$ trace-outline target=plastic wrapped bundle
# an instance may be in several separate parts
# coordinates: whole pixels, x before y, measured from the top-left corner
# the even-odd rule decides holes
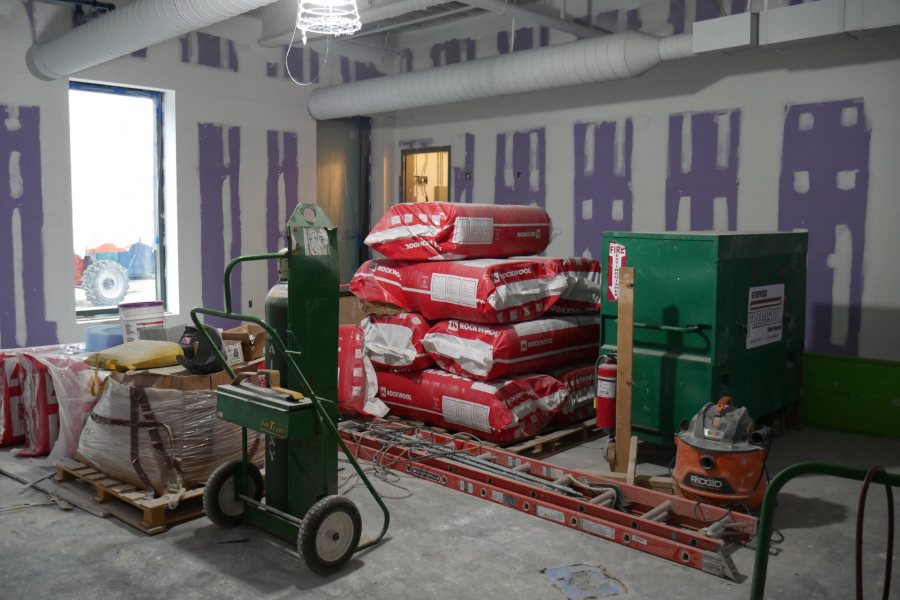
[[[23,403],[22,388],[23,371],[17,356],[11,353],[0,352],[0,446],[17,444],[25,441],[26,423],[25,407]]]
[[[439,262],[410,262],[384,259],[367,261],[357,271],[350,283],[349,290],[363,301],[392,304],[423,315],[426,319],[435,320],[450,318],[479,323],[511,323],[536,318],[548,311],[566,289],[567,279],[559,263],[528,258],[515,259],[485,259]]]
[[[397,417],[413,419],[455,431],[471,433],[484,440],[504,444],[526,439],[536,434],[549,423],[560,406],[566,401],[568,393],[565,387],[554,378],[544,375],[529,375],[511,379],[483,382],[455,375],[436,369],[429,369],[415,373],[378,372],[379,396]]]
[[[341,413],[349,416],[362,415],[382,417],[388,413],[388,409],[377,397],[377,385],[376,374],[371,362],[365,354],[364,337],[362,327],[355,325],[340,325],[338,331],[338,407]]]
[[[439,322],[424,336],[423,345],[441,368],[449,372],[483,380],[487,380],[532,372],[543,372],[562,365],[594,360],[599,352],[599,316],[591,315],[561,317],[545,317],[527,322],[504,325],[484,325],[452,320]]]
[[[389,258],[414,261],[451,260],[537,254],[547,248],[551,235],[551,221],[545,210],[539,207],[489,204],[462,204],[443,202],[428,203],[403,203],[394,205],[377,223],[365,240],[365,244]]]
[[[375,368],[400,372],[419,371],[434,365],[434,359],[423,349],[422,340],[430,328],[430,324],[421,315],[414,313],[401,313],[394,315],[370,315],[361,322],[360,326],[363,330],[366,356],[370,359]]]
[[[111,477],[143,489],[152,490],[158,495],[202,485],[215,468],[224,463],[241,458],[241,428],[216,416],[216,394],[214,390],[197,390],[159,389],[121,384],[112,377],[107,380],[102,396],[85,424],[78,447],[77,458]],[[251,460],[261,467],[264,457],[263,437],[249,430],[248,439]]]
[[[549,312],[558,314],[599,313],[604,289],[600,261],[578,257],[555,258],[541,257],[530,257],[534,260],[542,261],[550,268],[555,268],[564,274],[567,282],[566,288],[557,302],[551,307]]]
[[[593,363],[573,367],[569,367],[553,371],[550,373],[566,387],[569,393],[567,402],[563,404],[558,412],[554,415],[553,422],[561,424],[580,422],[595,417],[596,409],[594,405],[595,398],[594,381],[594,367]]]

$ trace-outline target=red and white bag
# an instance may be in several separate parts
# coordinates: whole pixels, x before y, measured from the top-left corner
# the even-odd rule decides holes
[[[557,302],[567,286],[567,278],[557,263],[529,258],[515,259],[480,259],[461,261],[429,262],[410,262],[385,259],[368,261],[359,268],[349,284],[350,291],[363,301],[393,304],[407,310],[420,313],[428,320],[452,318],[473,322],[490,323],[507,323],[528,320],[541,316]]]
[[[548,268],[557,268],[566,276],[567,285],[559,300],[551,307],[549,312],[559,314],[599,313],[604,287],[604,283],[601,271],[601,263],[596,260],[578,257],[555,258],[549,257],[528,257],[538,261],[546,262]]]
[[[26,419],[26,444],[24,448],[13,450],[15,454],[22,456],[42,456],[49,454],[59,434],[59,407],[49,367],[29,352],[18,355],[23,371],[22,383],[23,401]]]
[[[364,341],[362,329],[356,325],[340,325],[338,329],[338,408],[342,414],[353,416],[358,414],[382,417],[388,413],[388,408],[377,399],[377,382],[374,369],[364,352]]]
[[[553,423],[565,424],[578,422],[593,418],[596,413],[594,402],[595,398],[594,381],[594,364],[590,363],[574,367],[570,367],[552,371],[550,373],[568,389],[568,399],[554,416]]]
[[[454,320],[438,322],[424,337],[423,345],[441,368],[449,372],[483,380],[534,372],[545,372],[558,366],[595,360],[599,352],[599,315],[579,315],[562,317],[546,317],[526,322],[503,325],[483,325]]]
[[[545,210],[541,207],[486,204],[460,204],[445,202],[427,203],[402,203],[392,206],[371,231],[364,243],[389,258],[414,261],[451,260],[536,254],[544,251],[550,241],[551,221]]]
[[[23,371],[16,355],[12,354],[0,353],[0,446],[17,444],[25,441],[26,421],[25,408],[23,402],[21,382]]]
[[[401,372],[422,370],[433,365],[435,360],[423,349],[422,339],[430,328],[430,324],[422,316],[415,313],[401,313],[394,315],[369,315],[360,324],[364,335],[365,353],[375,367],[379,369]]]
[[[468,432],[484,440],[505,444],[528,438],[536,434],[548,424],[559,407],[566,401],[568,392],[562,384],[552,377],[544,375],[530,375],[511,379],[488,382],[477,381],[435,369],[429,369],[415,373],[378,372],[379,396],[390,408],[394,415],[416,420],[455,431]]]

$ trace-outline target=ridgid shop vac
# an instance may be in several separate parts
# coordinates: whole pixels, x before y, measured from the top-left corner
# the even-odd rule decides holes
[[[769,449],[770,428],[766,427],[756,428],[746,408],[733,406],[731,397],[723,397],[716,403],[708,402],[675,437],[676,461],[672,476],[676,495],[720,506],[726,505],[750,511],[758,509],[762,501],[768,482],[765,464]]]

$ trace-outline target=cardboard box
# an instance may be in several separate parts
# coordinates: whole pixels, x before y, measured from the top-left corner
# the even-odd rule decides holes
[[[223,332],[222,336],[224,341],[238,341],[242,343],[243,356],[246,361],[252,361],[265,357],[266,334],[265,330],[260,326],[253,324],[248,324],[242,326],[227,330]]]

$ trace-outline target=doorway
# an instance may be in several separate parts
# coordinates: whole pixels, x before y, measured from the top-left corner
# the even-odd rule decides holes
[[[401,159],[402,202],[421,202],[448,201],[450,196],[449,184],[450,176],[450,146],[442,147],[402,150]]]

